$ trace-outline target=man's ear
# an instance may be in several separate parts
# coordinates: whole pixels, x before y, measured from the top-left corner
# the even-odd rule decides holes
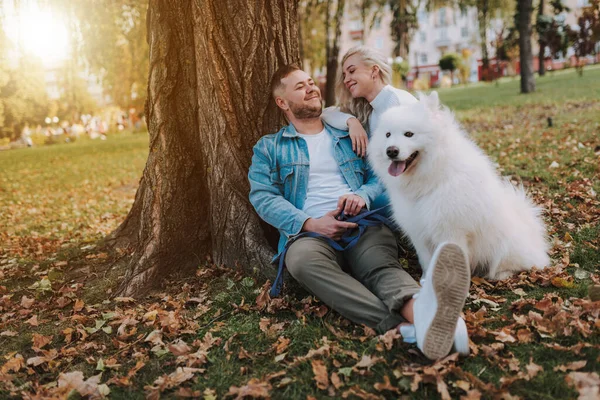
[[[283,98],[279,97],[275,97],[275,101],[278,107],[284,111],[286,111],[290,108],[289,107]]]

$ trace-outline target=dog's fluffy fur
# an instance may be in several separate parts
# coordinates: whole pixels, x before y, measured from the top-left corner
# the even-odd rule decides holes
[[[387,188],[395,220],[414,245],[422,268],[426,269],[437,246],[443,242],[452,242],[461,246],[467,253],[472,272],[493,279],[503,279],[518,271],[547,267],[549,263],[548,246],[545,229],[540,213],[521,188],[516,188],[498,175],[491,161],[466,135],[448,109],[440,106],[437,92],[428,95],[421,95],[419,103],[393,108],[386,112],[378,124],[368,146],[368,156],[373,169]],[[399,153],[392,160],[393,152],[395,146]],[[415,159],[407,165],[406,160]]]

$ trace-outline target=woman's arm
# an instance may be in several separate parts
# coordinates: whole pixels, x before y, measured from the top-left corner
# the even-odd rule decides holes
[[[323,112],[321,117],[324,122],[333,127],[340,130],[348,130],[352,141],[353,151],[360,157],[365,157],[368,141],[368,137],[366,132],[359,120],[353,116],[353,115],[341,112],[338,107],[328,107]]]
[[[335,107],[331,106],[324,109],[321,116],[322,120],[327,124],[337,129],[342,130],[348,130],[348,119],[355,118],[353,115],[341,112],[339,107]]]

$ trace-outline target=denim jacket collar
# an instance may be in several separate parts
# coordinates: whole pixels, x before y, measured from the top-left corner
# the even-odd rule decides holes
[[[323,122],[325,127],[334,137],[339,139],[348,136],[350,132],[337,129]],[[295,127],[291,123],[285,127],[283,131],[282,136],[287,137],[298,137],[298,133]]]

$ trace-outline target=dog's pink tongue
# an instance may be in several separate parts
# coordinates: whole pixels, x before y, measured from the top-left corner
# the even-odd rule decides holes
[[[404,172],[406,167],[406,162],[404,161],[393,161],[390,165],[388,169],[389,174],[393,176],[398,176]]]

